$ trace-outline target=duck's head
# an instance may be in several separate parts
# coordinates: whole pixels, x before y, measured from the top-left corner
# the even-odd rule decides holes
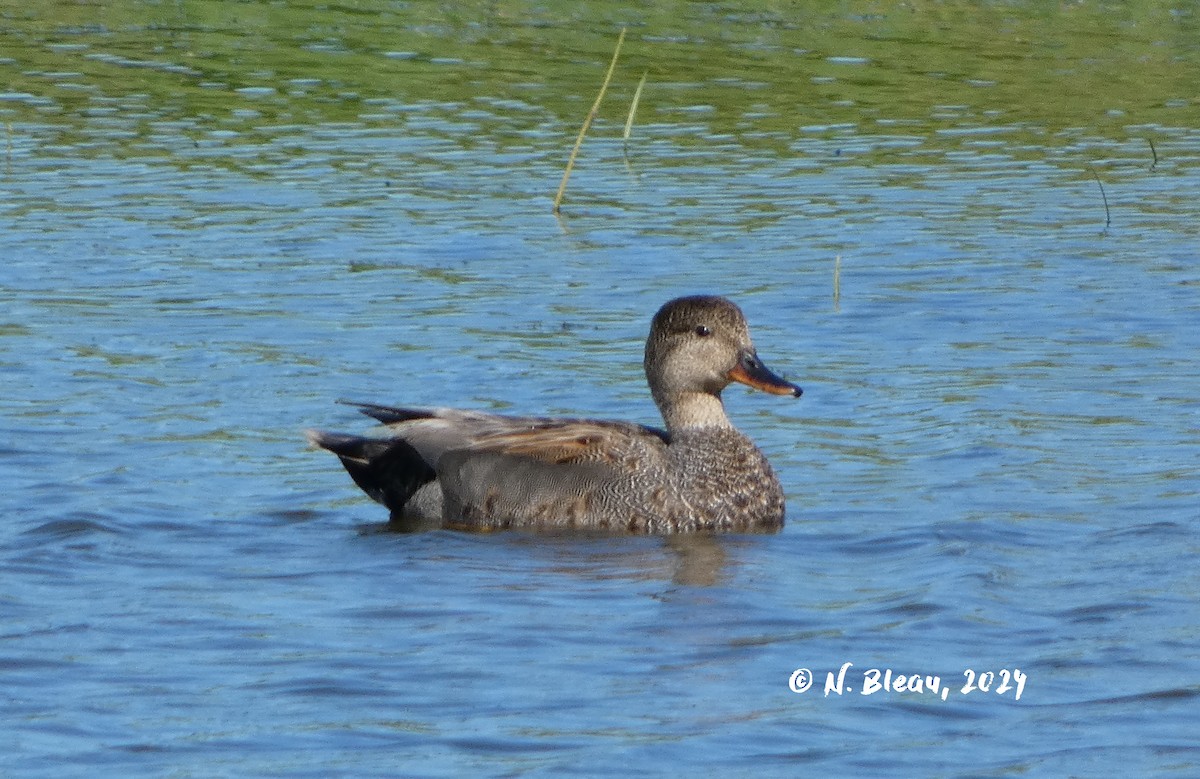
[[[739,382],[771,394],[800,397],[802,389],[771,372],[757,357],[744,315],[734,303],[720,296],[688,296],[668,301],[654,316],[645,349],[644,366],[652,393],[670,426],[671,422],[670,407],[687,401],[689,396],[705,395],[719,399],[722,390],[732,382]]]

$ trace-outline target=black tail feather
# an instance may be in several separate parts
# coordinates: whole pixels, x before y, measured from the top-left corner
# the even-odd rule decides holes
[[[419,488],[436,478],[436,473],[411,445],[401,439],[377,439],[320,431],[307,431],[307,437],[310,442],[336,454],[354,482],[370,497],[386,506],[394,515],[398,515]]]
[[[355,407],[362,413],[377,420],[383,424],[389,424],[416,419],[428,418],[433,415],[428,410],[424,410],[394,407],[371,403],[367,403],[344,400],[339,400],[338,403]]]

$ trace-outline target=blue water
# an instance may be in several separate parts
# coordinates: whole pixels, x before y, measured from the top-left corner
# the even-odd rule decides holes
[[[675,124],[646,122],[630,160],[611,134],[590,142],[561,221],[549,215],[569,130],[554,127],[501,146],[485,139],[526,106],[445,106],[395,132],[364,126],[260,128],[260,143],[234,148],[165,121],[133,159],[103,151],[125,129],[119,118],[96,125],[94,138],[64,142],[51,122],[15,125],[0,214],[4,261],[0,277],[0,773],[9,776],[459,776],[463,775],[1190,776],[1200,774],[1200,531],[1200,273],[1197,269],[1200,133],[1152,127],[1162,165],[1150,171],[1140,137],[1121,143],[1087,137],[1039,156],[993,132],[967,144],[856,131],[799,141],[785,158]],[[681,539],[379,533],[385,513],[356,490],[332,456],[304,448],[302,428],[366,428],[337,398],[656,421],[641,375],[640,349],[650,315],[669,296],[702,291],[726,293],[746,309],[763,359],[806,389],[799,402],[729,390],[730,413],[772,458],[789,497],[788,525],[779,536]],[[861,690],[871,668],[939,677],[949,694]],[[967,674],[1021,671],[1023,690],[962,692]],[[1103,152],[1112,225],[1084,166]],[[825,695],[826,678],[847,663],[849,691]],[[801,667],[816,677],[812,690],[794,694],[788,680]]]

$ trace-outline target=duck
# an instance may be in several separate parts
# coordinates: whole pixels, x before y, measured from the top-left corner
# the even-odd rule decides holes
[[[349,403],[382,426],[375,434],[359,435],[307,430],[309,443],[335,454],[358,487],[389,510],[389,527],[402,531],[437,528],[477,531],[516,529],[644,534],[777,532],[785,522],[785,493],[768,460],[751,439],[736,429],[726,414],[721,392],[734,381],[776,396],[801,397],[802,388],[770,371],[757,355],[744,314],[733,301],[717,295],[692,295],[667,301],[652,318],[642,361],[648,386],[666,427],[660,428],[631,422],[556,417],[514,416],[451,408],[411,408],[363,403]]]

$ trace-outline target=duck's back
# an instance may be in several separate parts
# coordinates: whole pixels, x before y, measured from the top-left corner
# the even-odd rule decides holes
[[[659,430],[629,423],[572,420],[539,420],[538,424],[477,440],[472,445],[445,453],[436,464],[437,479],[442,489],[446,523],[475,529],[528,528],[572,528],[645,532],[647,500],[660,487],[669,492],[670,464],[665,434]]]
[[[765,457],[746,436],[731,428],[682,432],[667,439],[660,431],[635,425],[573,421],[495,438],[443,456],[437,467],[447,523],[478,529],[530,528],[662,533],[707,531],[758,532],[778,530],[784,522],[784,499],[780,485]]]

